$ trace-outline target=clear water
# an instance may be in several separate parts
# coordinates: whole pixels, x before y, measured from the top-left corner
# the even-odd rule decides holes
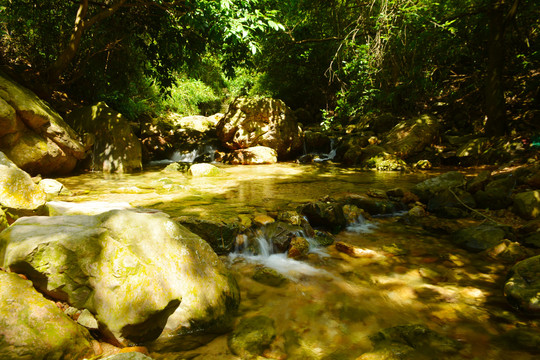
[[[354,258],[339,252],[332,246],[325,249],[314,249],[304,261],[290,260],[282,254],[272,254],[266,239],[258,239],[268,250],[261,255],[235,254],[221,258],[228,264],[238,280],[242,297],[238,318],[264,314],[275,321],[277,337],[263,357],[274,359],[358,359],[373,348],[368,337],[382,329],[398,325],[421,324],[463,343],[463,350],[451,359],[501,359],[526,360],[539,359],[538,355],[525,351],[508,349],[499,339],[500,335],[519,326],[537,331],[539,322],[516,313],[507,304],[501,291],[509,265],[501,264],[457,248],[444,236],[434,236],[418,228],[405,225],[393,217],[360,220],[338,235],[336,239],[369,251],[376,256]],[[228,175],[217,178],[190,178],[178,173],[165,173],[153,168],[139,174],[116,176],[95,173],[59,179],[73,194],[57,198],[64,201],[108,201],[158,209],[175,216],[186,215],[212,219],[234,220],[238,214],[269,214],[292,208],[303,202],[350,193],[361,193],[370,188],[387,189],[398,187],[407,188],[433,174],[411,174],[368,172],[336,167],[329,164],[304,165],[281,163],[276,165],[223,167]],[[240,359],[229,351],[225,334],[206,345],[191,351],[172,354],[151,354],[156,359]],[[253,273],[262,266],[272,267],[289,278],[283,287],[269,287],[252,279]],[[292,333],[299,339],[299,347],[292,350],[287,345],[287,335]]]

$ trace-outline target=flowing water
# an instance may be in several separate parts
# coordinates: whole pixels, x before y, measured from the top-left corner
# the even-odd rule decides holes
[[[451,359],[500,359],[531,360],[539,357],[527,351],[511,350],[501,335],[517,327],[537,329],[538,321],[519,316],[508,306],[502,293],[504,278],[509,266],[490,261],[477,254],[471,254],[454,246],[443,236],[434,236],[419,228],[406,225],[395,216],[367,220],[360,218],[358,223],[337,235],[336,239],[369,251],[370,257],[353,258],[337,251],[334,246],[323,249],[313,248],[305,261],[290,260],[283,254],[273,254],[265,239],[259,239],[264,250],[257,255],[237,253],[222,257],[234,273],[240,286],[242,299],[238,319],[255,315],[263,315],[274,319],[277,337],[263,357],[274,359],[355,359],[372,350],[370,336],[385,328],[401,325],[420,324],[460,342],[464,347]],[[58,198],[64,201],[103,201],[121,203],[161,210],[173,216],[189,215],[209,219],[233,220],[240,214],[271,214],[277,211],[290,209],[301,203],[344,193],[361,193],[369,189],[409,188],[414,184],[434,174],[411,174],[367,172],[333,166],[327,163],[308,165],[281,163],[276,165],[223,167],[226,176],[213,178],[191,178],[178,173],[161,172],[157,167],[138,174],[122,175],[87,174],[59,179],[72,193]],[[156,359],[240,359],[228,350],[226,334],[206,345],[188,352],[172,354],[151,354]],[[264,285],[252,279],[253,275],[261,266],[273,267],[288,279],[280,288]],[[387,359],[375,356],[368,359]]]

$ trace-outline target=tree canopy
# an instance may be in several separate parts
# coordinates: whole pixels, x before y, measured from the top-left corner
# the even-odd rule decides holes
[[[484,129],[488,134],[499,135],[507,131],[511,120],[532,121],[531,111],[538,106],[540,9],[534,0],[450,0],[442,2],[426,0],[297,0],[284,2],[275,0],[85,0],[36,2],[28,0],[0,0],[1,64],[20,73],[28,73],[51,90],[62,90],[81,100],[92,101],[105,99],[122,104],[137,102],[167,93],[183,78],[202,82],[219,92],[237,81],[241,93],[260,93],[280,98],[294,108],[305,108],[314,120],[322,114],[327,122],[349,122],[372,111],[413,112],[437,109],[447,111],[456,125]]]

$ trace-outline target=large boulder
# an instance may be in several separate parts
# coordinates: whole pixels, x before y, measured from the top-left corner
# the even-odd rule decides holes
[[[15,163],[21,168],[30,173],[43,175],[56,174],[66,174],[73,170],[79,160],[85,158],[85,148],[78,138],[77,134],[65,123],[63,119],[42,100],[29,90],[15,83],[0,73],[0,149]]]
[[[243,149],[259,145],[269,147],[277,151],[278,158],[283,159],[292,157],[302,149],[302,134],[292,111],[280,100],[264,98],[239,98],[229,105],[229,110],[223,119],[217,124],[217,131],[218,137],[224,146],[232,150]]]
[[[540,191],[536,190],[535,191],[531,191],[519,193],[515,195],[513,204],[514,212],[523,218],[529,220],[535,219],[540,217]]]
[[[394,126],[386,136],[385,147],[397,155],[405,159],[424,150],[428,146],[433,144],[436,140],[439,133],[439,123],[435,117],[428,115],[422,115],[420,117],[401,122]]]
[[[142,155],[141,144],[138,138],[134,134],[130,125],[126,118],[121,114],[107,106],[104,102],[100,102],[93,106],[84,107],[74,111],[68,115],[67,120],[80,134],[87,133],[92,134],[95,138],[91,158],[88,165],[91,170],[108,172],[127,173],[141,170],[142,166]]]
[[[270,164],[277,163],[277,154],[276,150],[268,147],[262,146],[255,146],[244,149],[239,149],[225,155],[222,160],[225,163],[236,165],[249,165]]]
[[[516,179],[512,176],[507,176],[490,182],[486,185],[484,190],[477,191],[474,195],[478,208],[495,210],[504,209],[510,206],[512,202],[511,194],[516,184]]]
[[[0,206],[18,211],[35,210],[45,204],[46,200],[46,195],[42,188],[35,184],[29,174],[19,168],[0,151]]]
[[[29,217],[19,219],[0,235],[0,259],[4,259],[3,266],[15,272],[23,273],[32,280],[37,288],[52,298],[66,301],[72,306],[80,309],[85,308],[94,314],[99,322],[103,335],[118,344],[139,343],[158,349],[176,349],[192,347],[208,339],[209,333],[226,331],[239,302],[238,288],[234,279],[207,243],[199,237],[161,213],[139,213],[127,210],[114,210],[98,215],[79,215],[48,217]]]
[[[509,237],[508,231],[505,227],[483,224],[482,225],[474,226],[461,229],[452,234],[452,242],[458,246],[463,248],[471,252],[478,252],[486,250],[500,244],[505,238]]]
[[[504,288],[504,294],[511,305],[524,312],[536,315],[540,314],[540,302],[538,301],[540,294],[540,256],[534,256],[520,262],[513,266],[509,272]]]
[[[53,360],[68,359],[80,359],[86,357],[95,356],[92,345],[92,338],[87,330],[70,319],[52,302],[46,299],[32,287],[32,282],[22,278],[15,274],[0,271],[0,359],[21,360],[34,360],[49,359]]]
[[[424,202],[426,202],[431,198],[444,190],[451,189],[462,186],[466,184],[466,179],[464,175],[456,171],[453,171],[442,174],[442,175],[425,180],[415,185],[411,190],[415,194]]]

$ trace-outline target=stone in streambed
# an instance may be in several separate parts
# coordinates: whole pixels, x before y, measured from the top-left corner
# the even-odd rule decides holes
[[[242,358],[258,356],[269,346],[276,336],[276,332],[273,320],[265,316],[255,316],[250,318],[242,319],[238,325],[229,336],[228,343],[230,349],[234,354],[244,357]]]
[[[540,314],[540,275],[540,256],[534,256],[518,263],[512,267],[507,276],[507,280],[504,286],[504,293],[509,303],[513,306],[526,313],[533,314]]]
[[[7,359],[14,360],[76,359],[94,356],[91,336],[87,330],[70,319],[52,302],[46,299],[32,287],[32,282],[23,279],[17,275],[0,271],[0,359]]]
[[[80,309],[85,308],[95,315],[105,336],[117,343],[126,344],[130,342],[145,343],[157,349],[176,349],[194,346],[193,337],[197,335],[202,339],[207,331],[215,333],[226,330],[232,321],[232,315],[238,306],[239,296],[237,284],[208,244],[199,237],[160,213],[149,214],[123,210],[114,210],[96,216],[81,215],[21,218],[0,234],[0,258],[4,259],[3,266],[24,274],[33,281],[36,287],[53,298],[66,301],[71,305]]]

